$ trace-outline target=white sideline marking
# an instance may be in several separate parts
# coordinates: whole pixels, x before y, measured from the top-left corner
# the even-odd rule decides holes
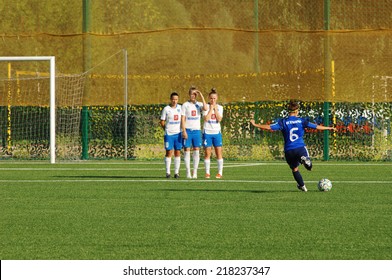
[[[28,180],[0,180],[0,183],[52,183],[67,182],[71,183],[80,182],[135,182],[139,183],[142,182],[164,182],[172,184],[173,183],[198,183],[202,182],[219,183],[255,183],[259,184],[292,183],[296,181],[290,180],[285,181],[281,180],[273,180],[275,181],[267,180],[236,180],[214,179],[203,180],[197,179],[191,179],[187,180],[183,179],[178,180],[170,179],[132,179],[120,179],[112,178],[110,179],[71,179],[41,180],[43,179],[32,180],[26,179]],[[340,184],[338,183],[349,184],[392,184],[392,181],[333,181],[334,184]],[[316,183],[319,181],[307,181],[307,183]]]
[[[57,171],[55,170],[64,171],[145,171],[160,170],[164,170],[164,164],[160,162],[160,167],[158,168],[137,168],[139,167],[134,168],[130,167],[118,168],[91,168],[81,167],[83,168],[77,167],[40,167],[36,168],[28,167],[8,167],[0,168],[0,171],[18,170],[21,171]],[[262,165],[266,165],[266,163],[251,163],[247,164],[226,165],[225,168],[240,167],[244,167]],[[210,165],[213,166],[217,164],[215,164]]]

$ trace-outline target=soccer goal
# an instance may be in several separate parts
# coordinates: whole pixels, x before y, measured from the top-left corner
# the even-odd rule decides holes
[[[23,159],[49,159],[52,164],[61,159],[71,159],[80,158],[80,114],[84,84],[84,75],[76,75],[56,74],[55,56],[43,56],[41,57],[0,57],[0,127],[1,145],[0,154],[2,158]]]

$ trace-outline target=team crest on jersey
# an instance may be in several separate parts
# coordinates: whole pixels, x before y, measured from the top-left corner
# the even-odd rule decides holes
[[[179,116],[178,115],[174,115],[174,120],[177,121],[179,120]]]
[[[191,113],[192,116],[196,116],[196,110],[192,110]]]
[[[211,119],[216,119],[216,115],[214,114],[212,114],[211,117]]]

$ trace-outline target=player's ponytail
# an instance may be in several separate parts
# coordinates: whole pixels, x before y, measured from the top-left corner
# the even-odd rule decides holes
[[[216,88],[212,87],[214,88],[211,88],[211,90],[209,94],[209,95],[213,94],[217,94],[217,92]]]

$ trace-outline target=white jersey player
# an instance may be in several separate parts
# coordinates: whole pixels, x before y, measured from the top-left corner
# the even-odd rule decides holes
[[[179,178],[179,172],[181,160],[182,139],[181,132],[181,105],[178,104],[178,100],[179,96],[175,91],[170,96],[171,104],[167,106],[162,110],[160,120],[160,124],[165,131],[164,140],[164,144],[166,152],[165,158],[166,178],[171,178],[171,161],[174,149],[174,178]]]
[[[201,92],[195,87],[191,87],[189,90],[189,95],[190,99],[182,105],[181,120],[182,133],[184,150],[184,161],[186,169],[187,178],[197,178],[197,171],[200,159],[199,151],[202,143],[201,126],[200,122],[201,122],[202,111],[207,109],[207,105],[203,96]],[[190,150],[193,146],[193,173],[191,176],[190,163]],[[196,98],[197,98],[198,93],[202,99],[202,102],[197,102]]]
[[[223,175],[223,165],[222,146],[223,144],[221,130],[221,123],[223,116],[223,106],[217,104],[218,95],[214,87],[209,94],[209,99],[208,110],[203,113],[204,117],[203,140],[203,144],[205,151],[205,159],[204,159],[206,175],[205,176],[207,179],[210,178],[210,161],[212,150],[212,146],[214,146],[215,153],[217,158],[218,170],[216,177],[217,179],[221,179]]]

